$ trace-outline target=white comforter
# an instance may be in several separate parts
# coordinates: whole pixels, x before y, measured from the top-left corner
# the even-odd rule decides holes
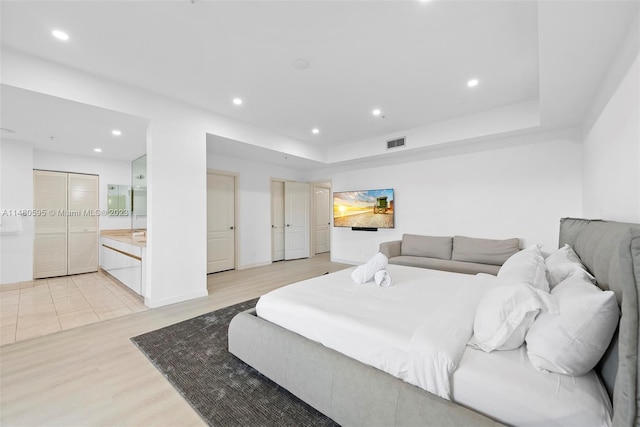
[[[473,325],[477,305],[485,292],[496,285],[496,277],[488,275],[481,274],[476,276],[467,276],[468,284],[460,287],[450,299],[429,315],[420,327],[413,332],[408,354],[408,374],[407,381],[441,397],[451,400],[450,376],[456,369],[465,349],[466,345],[473,333]]]
[[[457,366],[472,333],[475,310],[482,295],[497,284],[495,276],[484,275],[472,276],[389,264],[388,269],[395,285],[388,287],[378,287],[374,283],[354,284],[350,277],[352,268],[280,288],[261,297],[256,307],[258,316],[351,357],[450,400],[450,376]]]

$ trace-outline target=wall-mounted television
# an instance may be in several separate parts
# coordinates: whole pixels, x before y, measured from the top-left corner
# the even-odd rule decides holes
[[[379,189],[373,190],[334,192],[333,197],[333,205],[334,227],[350,227],[354,229],[365,229],[394,228],[394,214],[395,208],[394,193],[394,189]]]

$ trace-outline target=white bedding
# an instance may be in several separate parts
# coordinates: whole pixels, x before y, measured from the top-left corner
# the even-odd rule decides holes
[[[472,332],[473,315],[466,317],[460,307],[472,306],[471,313],[475,313],[475,306],[483,288],[478,278],[467,275],[395,265],[389,265],[388,270],[395,284],[390,287],[379,287],[373,283],[355,284],[350,277],[351,269],[297,283],[273,291],[261,297],[256,307],[258,316],[353,358],[446,398],[449,390],[448,377],[457,363]],[[440,329],[429,327],[435,322],[450,326],[449,334],[439,334]],[[455,304],[459,301],[469,301],[463,305]],[[430,369],[426,365],[434,365],[437,369]],[[442,349],[450,349],[450,354]],[[417,357],[409,357],[412,352]],[[419,339],[413,339],[416,333]]]
[[[455,274],[454,276],[448,275],[444,277],[455,277],[455,281],[462,280],[464,284],[449,298],[444,299],[440,305],[426,316],[424,321],[413,332],[410,342],[407,355],[408,371],[405,380],[443,398],[450,400],[450,377],[456,369],[468,342],[473,333],[474,316],[479,302],[486,291],[496,286],[495,276],[481,274],[476,276],[462,275]],[[439,277],[440,284],[447,286],[447,281]],[[419,286],[423,287],[422,282]]]
[[[523,427],[546,426],[574,426],[578,427],[595,426],[611,426],[612,406],[603,385],[594,370],[582,376],[575,377],[554,373],[543,373],[536,370],[530,363],[526,353],[526,348],[523,346],[515,350],[487,352],[467,347],[457,369],[451,379],[453,401],[486,415],[503,423]]]
[[[465,346],[471,335],[475,308],[483,293],[497,285],[497,278],[487,275],[475,276],[390,264],[387,269],[393,278],[393,287],[378,287],[374,283],[354,284],[350,277],[353,268],[283,287],[261,297],[256,307],[258,316],[440,396],[512,425],[610,425],[611,409],[606,393],[595,374],[576,379],[575,386],[568,386],[569,376],[539,373],[530,365],[523,349],[487,354]],[[548,398],[553,404],[544,403]]]

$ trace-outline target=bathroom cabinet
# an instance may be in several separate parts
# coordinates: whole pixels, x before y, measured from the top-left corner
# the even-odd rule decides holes
[[[145,272],[144,259],[146,247],[105,237],[101,237],[100,254],[100,260],[101,268],[117,279],[138,294],[144,296]]]

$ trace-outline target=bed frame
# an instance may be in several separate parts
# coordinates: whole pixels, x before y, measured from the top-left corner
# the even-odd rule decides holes
[[[426,426],[459,426],[463,425],[486,426],[500,424],[485,416],[427,392],[377,369],[368,366],[256,316],[253,309],[235,316],[229,327],[229,351],[233,354],[341,425]],[[565,218],[560,221],[559,245],[570,244],[596,279],[600,288],[614,291],[621,308],[621,318],[617,332],[609,348],[596,368],[612,400],[614,411],[613,426],[640,426],[638,365],[639,341],[640,225],[596,220]]]

